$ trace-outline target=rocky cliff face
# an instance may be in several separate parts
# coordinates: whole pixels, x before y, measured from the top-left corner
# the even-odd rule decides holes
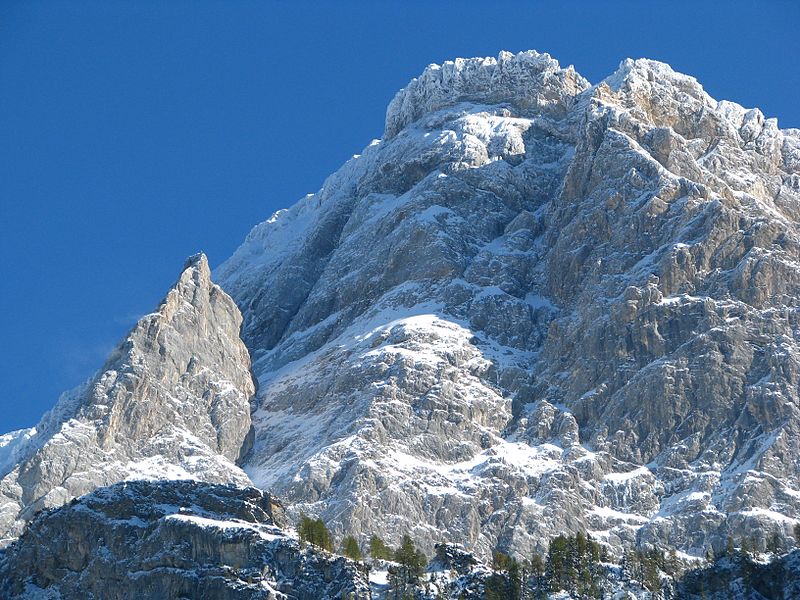
[[[247,349],[239,338],[241,315],[232,300],[212,282],[206,256],[199,255],[189,260],[179,279],[155,312],[143,317],[113,353],[98,374],[80,388],[64,394],[53,410],[32,430],[4,436],[0,476],[0,534],[7,542],[20,533],[26,521],[43,508],[58,506],[96,488],[128,479],[173,479],[188,478],[214,482],[231,482],[246,485],[250,480],[234,463],[251,440],[250,399],[254,392]]]
[[[391,101],[384,135],[327,180],[322,190],[256,227],[216,275],[244,313],[243,333],[259,383],[254,419],[256,445],[244,468],[256,484],[287,498],[290,510],[318,512],[342,534],[386,533],[392,542],[408,531],[430,552],[437,540],[457,540],[484,557],[495,547],[526,556],[556,533],[585,530],[616,548],[652,543],[701,556],[708,546],[721,547],[728,535],[753,537],[761,544],[773,532],[785,537],[800,516],[797,305],[800,271],[797,219],[800,214],[800,130],[783,130],[756,110],[712,99],[694,79],[649,60],[625,61],[613,75],[595,86],[546,55],[530,52],[431,66]]]
[[[273,600],[290,598],[298,600],[358,599],[370,597],[365,575],[349,560],[299,547],[297,541],[283,533],[283,510],[268,494],[249,488],[186,481],[156,482],[139,481],[102,488],[64,507],[38,515],[0,561],[0,591],[4,598],[36,599],[47,598],[75,599],[93,597],[109,600],[183,598]]]

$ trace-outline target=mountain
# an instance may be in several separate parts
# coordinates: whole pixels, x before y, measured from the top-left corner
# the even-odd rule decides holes
[[[232,300],[212,281],[206,256],[198,255],[188,260],[183,273],[155,312],[142,317],[127,337],[117,346],[99,373],[81,386],[63,395],[57,404],[34,429],[6,435],[0,448],[0,535],[7,542],[20,534],[26,521],[41,509],[59,506],[79,495],[128,479],[193,479],[249,485],[249,478],[234,464],[252,437],[249,402],[254,392],[248,351],[239,338],[241,315]]]
[[[303,513],[321,517],[338,539],[352,534],[363,544],[375,533],[394,546],[408,533],[429,557],[454,541],[483,561],[497,549],[520,559],[544,552],[555,535],[587,532],[617,558],[636,548],[675,549],[680,560],[693,562],[736,543],[763,551],[772,539],[794,547],[793,527],[800,522],[800,363],[798,303],[800,288],[800,129],[782,129],[759,111],[711,98],[696,80],[653,60],[625,60],[614,74],[594,85],[545,54],[534,51],[431,65],[389,103],[384,134],[333,174],[320,190],[254,228],[239,249],[211,276],[205,256],[193,257],[157,312],[144,317],[91,381],[65,396],[35,429],[0,437],[0,529],[9,543],[37,512],[111,484],[138,479],[176,480],[156,485],[165,494],[196,479],[187,497],[221,494],[215,485],[255,486],[282,499],[290,524]],[[62,546],[78,535],[68,524],[94,502],[125,502],[128,483],[101,490],[60,511],[42,513],[5,555],[19,591],[31,577],[52,582],[57,575],[31,571],[30,545],[49,561],[65,561]],[[147,518],[121,509],[121,520],[142,519],[119,532],[140,539],[121,560],[136,569],[175,534],[160,530],[175,512],[150,507]],[[231,559],[232,597],[256,597],[243,578],[250,564]],[[223,503],[212,502],[201,518],[225,522],[232,518]],[[228,547],[225,535],[204,539],[205,560]],[[116,517],[91,516],[93,532],[117,532]],[[78,582],[103,570],[100,562],[78,564]],[[268,552],[251,528],[245,546]],[[463,574],[480,589],[485,572]],[[181,570],[210,569],[194,559]],[[360,575],[347,576],[359,598]]]
[[[521,556],[543,549],[554,532],[585,531],[617,548],[654,544],[702,557],[708,547],[723,548],[727,537],[789,537],[800,507],[798,412],[798,217],[800,209],[800,130],[783,130],[759,111],[709,97],[695,80],[652,60],[625,60],[614,74],[595,86],[545,54],[528,52],[433,65],[394,97],[387,112],[385,134],[326,181],[322,190],[257,226],[215,275],[245,315],[242,336],[250,351],[259,388],[253,414],[255,445],[243,468],[257,485],[287,499],[291,515],[301,510],[320,514],[339,534],[384,531],[393,544],[410,531],[429,553],[438,540],[458,540],[484,558],[496,547]]]

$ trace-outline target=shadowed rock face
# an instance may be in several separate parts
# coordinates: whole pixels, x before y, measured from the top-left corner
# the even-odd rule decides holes
[[[619,549],[636,544],[659,544],[701,555],[707,546],[723,547],[727,535],[752,537],[762,544],[774,531],[786,537],[800,514],[798,293],[800,289],[800,131],[782,130],[758,111],[710,98],[695,80],[650,60],[625,61],[613,75],[594,86],[546,55],[531,52],[433,65],[397,95],[387,113],[385,134],[326,181],[323,189],[256,227],[216,276],[244,314],[243,334],[259,384],[254,415],[255,446],[244,467],[255,483],[288,498],[290,511],[320,513],[341,534],[385,533],[394,544],[408,531],[430,552],[439,540],[455,540],[483,557],[495,546],[525,556],[559,532],[587,530]]]
[[[198,255],[189,260],[180,277],[156,311],[143,317],[109,358],[99,373],[84,385],[63,395],[56,407],[32,430],[4,436],[4,460],[0,472],[0,533],[7,540],[19,534],[25,522],[39,510],[60,505],[77,496],[126,479],[147,478],[195,478],[206,481],[248,484],[248,477],[234,464],[250,438],[250,399],[254,392],[247,349],[239,338],[241,315],[232,300],[211,281],[206,256]]]
[[[271,600],[290,597],[297,600],[358,599],[370,597],[365,575],[346,559],[302,548],[280,528],[285,525],[282,508],[268,494],[249,488],[186,481],[152,482],[136,481],[100,489],[64,507],[42,513],[31,522],[20,539],[7,549],[0,562],[0,590],[4,598],[60,598],[67,600],[94,597],[110,600],[188,598]]]

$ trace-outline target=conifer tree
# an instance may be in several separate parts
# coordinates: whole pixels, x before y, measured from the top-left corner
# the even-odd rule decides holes
[[[567,578],[568,542],[566,536],[560,535],[550,541],[546,565],[546,578],[551,591],[559,591],[565,589],[568,583]]]
[[[487,578],[485,585],[485,594],[487,598],[501,598],[511,600],[518,600],[522,597],[523,583],[525,574],[523,569],[517,560],[496,549],[493,553],[492,567],[497,573]]]
[[[680,562],[678,558],[676,549],[674,547],[670,549],[668,558],[666,561],[664,571],[672,577],[674,577],[679,574],[680,568]]]
[[[427,564],[427,560],[424,554],[416,548],[410,536],[404,535],[402,539],[400,547],[395,552],[395,561],[399,563],[401,567],[406,569],[410,579],[417,581],[421,577]]]
[[[369,541],[369,554],[373,559],[382,560],[392,560],[394,557],[394,552],[378,535],[372,535]]]
[[[398,599],[413,598],[416,590],[420,588],[420,582],[427,564],[427,560],[423,552],[417,549],[410,536],[404,535],[401,541],[401,545],[394,551],[394,559],[398,566],[389,568],[389,581],[392,598]]]
[[[506,579],[501,575],[496,573],[486,578],[484,585],[484,598],[487,600],[506,600],[507,596],[506,589]]]
[[[735,551],[735,549],[733,539],[731,536],[728,536],[726,540],[726,544],[725,555],[728,556],[733,556]]]
[[[510,556],[498,550],[494,550],[492,554],[492,566],[494,570],[501,571],[508,571],[511,565],[511,564],[515,562]]]
[[[780,534],[776,531],[772,533],[767,542],[767,551],[773,554],[778,555],[782,553],[783,549],[783,540]]]
[[[301,513],[298,528],[299,539],[302,544],[311,543],[310,539],[313,534],[313,519],[312,519],[306,515]]]
[[[298,529],[299,538],[301,543],[309,543],[327,551],[333,552],[333,539],[324,522],[320,519],[313,519],[304,514],[301,514]]]
[[[654,548],[648,551],[640,553],[640,561],[642,565],[642,584],[651,592],[655,592],[660,591],[661,587],[660,576],[660,569],[663,562],[663,556],[659,550]]]
[[[360,561],[364,558],[357,540],[352,536],[348,536],[343,540],[342,547],[342,554],[347,557],[355,561]]]
[[[520,600],[522,593],[522,573],[518,561],[512,559],[508,567],[509,591],[509,596],[510,600]]]
[[[537,553],[534,553],[531,558],[530,563],[530,570],[531,574],[530,581],[530,587],[534,593],[534,597],[537,598],[549,591],[547,588],[544,577],[545,573],[545,563],[541,556]]]
[[[751,547],[749,539],[745,537],[741,541],[740,550],[741,554],[745,557],[749,557],[751,553]]]

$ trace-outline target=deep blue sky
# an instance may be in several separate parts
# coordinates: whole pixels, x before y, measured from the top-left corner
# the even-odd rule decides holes
[[[547,51],[594,82],[611,73],[624,57],[651,57],[696,76],[713,96],[759,107],[783,127],[800,127],[799,3],[598,2],[588,3],[408,2],[393,4],[379,2],[312,4],[231,1],[39,2],[5,0],[0,5],[0,251],[3,265],[0,316],[0,432],[34,424],[64,389],[77,385],[101,365],[106,354],[141,314],[151,311],[176,277],[186,256],[203,249],[215,266],[228,257],[253,225],[321,185],[326,175],[381,134],[385,107],[394,93],[428,64],[459,56],[496,55],[500,49]]]

